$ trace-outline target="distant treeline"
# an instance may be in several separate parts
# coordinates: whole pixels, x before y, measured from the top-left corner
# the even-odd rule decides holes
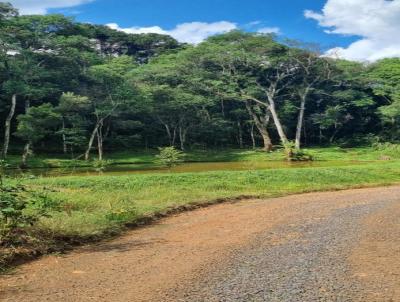
[[[104,150],[148,148],[170,145],[181,148],[262,147],[268,151],[275,145],[292,146],[335,144],[352,145],[369,144],[379,141],[396,141],[400,139],[400,58],[393,58],[367,64],[323,57],[315,47],[290,41],[278,42],[274,36],[236,31],[212,37],[197,46],[182,44],[168,36],[155,34],[127,34],[102,25],[82,24],[62,15],[22,16],[9,4],[0,2],[0,128],[1,150],[5,158],[9,152],[21,152],[24,161],[33,150],[68,153],[72,156],[89,158],[91,150],[96,150],[101,160]]]

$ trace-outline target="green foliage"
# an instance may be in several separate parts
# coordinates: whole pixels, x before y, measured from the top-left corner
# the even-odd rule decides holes
[[[118,205],[120,206],[113,204],[115,203],[110,203],[110,208],[107,214],[106,213],[106,217],[110,222],[122,224],[132,222],[137,218],[138,214],[138,210],[135,204],[130,201],[126,201],[128,202],[123,202],[121,203],[125,205],[124,206]]]
[[[313,156],[305,151],[303,150],[297,149],[295,145],[295,142],[291,141],[288,142],[284,144],[283,145],[283,150],[287,161],[311,161],[313,160]]]
[[[3,180],[5,175],[3,174],[5,174],[5,170],[10,167],[10,165],[6,160],[2,159],[1,161],[0,159],[0,187],[3,186]]]
[[[23,184],[0,185],[0,245],[17,243],[23,238],[19,238],[21,235],[42,217],[46,216],[48,211],[54,208],[54,201],[48,197],[46,191],[29,191]]]
[[[107,168],[108,167],[114,163],[110,160],[94,160],[92,163],[92,165],[95,169],[96,171],[101,172],[105,171]]]
[[[374,149],[380,151],[384,151],[388,150],[389,151],[400,152],[400,145],[398,144],[394,144],[387,142],[385,143],[375,143],[373,146]]]
[[[383,143],[377,143],[373,144],[373,148],[381,154],[380,159],[384,159],[388,160],[392,159],[396,159],[400,158],[400,144],[395,144],[387,142]]]
[[[156,156],[158,160],[159,160],[161,164],[169,168],[175,166],[183,161],[183,156],[184,156],[183,152],[180,151],[175,149],[175,147],[166,147],[162,148],[159,148],[160,153]]]
[[[196,46],[184,45],[165,35],[149,34],[133,35],[114,30],[104,25],[84,24],[62,15],[18,16],[17,10],[7,3],[0,4],[0,120],[5,122],[11,113],[9,124],[0,123],[0,133],[9,128],[19,139],[11,136],[10,152],[20,152],[26,147],[23,155],[24,161],[31,150],[58,153],[68,153],[71,158],[79,157],[83,152],[87,158],[94,147],[99,149],[99,158],[103,157],[103,150],[113,150],[152,148],[162,145],[179,146],[182,151],[188,148],[230,148],[269,145],[269,135],[273,145],[296,138],[298,145],[326,145],[336,143],[348,146],[363,140],[370,132],[384,141],[400,141],[400,60],[396,58],[385,59],[368,65],[359,63],[322,57],[310,45],[292,41],[281,42],[272,35],[235,31],[211,37]],[[15,116],[11,109],[11,96],[16,96],[17,102]],[[271,109],[275,111],[275,119],[271,118]]]
[[[54,107],[50,104],[43,104],[36,107],[30,107],[27,113],[18,117],[19,124],[17,130],[15,134],[26,141],[30,141],[33,143],[39,142],[43,138],[52,133],[52,131],[60,122],[60,115],[54,111]]]
[[[12,232],[19,228],[25,227],[31,223],[31,219],[27,218],[24,214],[23,211],[26,207],[27,204],[25,199],[21,196],[24,191],[21,186],[10,187],[12,186],[1,186],[0,189],[0,243],[3,244],[8,241],[10,236]]]

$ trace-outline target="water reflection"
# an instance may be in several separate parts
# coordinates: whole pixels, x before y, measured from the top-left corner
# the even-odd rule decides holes
[[[152,165],[135,164],[123,165],[114,165],[107,167],[104,171],[100,172],[92,167],[60,168],[38,168],[22,170],[17,169],[13,170],[7,170],[7,174],[11,176],[30,175],[48,177],[66,176],[115,175],[140,174],[153,173],[176,173],[195,172],[218,171],[237,171],[254,170],[271,169],[294,168],[319,167],[358,165],[369,163],[364,161],[323,161],[301,162],[269,161],[244,161],[240,162],[207,162],[185,163],[169,169]]]

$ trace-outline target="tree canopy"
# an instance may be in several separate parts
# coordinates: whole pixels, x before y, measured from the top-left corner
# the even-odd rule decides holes
[[[179,148],[260,147],[269,152],[276,145],[284,145],[293,142],[297,148],[307,145],[341,144],[345,145],[368,144],[378,140],[396,142],[400,140],[400,58],[385,59],[369,65],[324,57],[313,47],[290,41],[278,41],[273,35],[235,31],[212,37],[196,46],[181,44],[169,36],[154,34],[127,34],[102,25],[84,24],[62,15],[22,16],[9,4],[0,1],[0,137],[3,141],[2,153],[5,158],[8,152],[20,152],[28,156],[32,150],[62,152],[89,159],[92,150],[96,149],[98,158],[102,160],[104,150],[118,150],[124,148],[155,148],[172,145]]]

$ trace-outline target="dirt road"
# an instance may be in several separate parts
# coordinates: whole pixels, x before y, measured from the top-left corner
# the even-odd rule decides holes
[[[263,200],[248,200],[230,204],[223,204],[181,214],[165,219],[154,225],[131,231],[118,239],[80,248],[66,255],[49,256],[22,266],[10,275],[0,277],[0,301],[111,301],[291,301],[400,301],[400,186],[362,189],[335,192],[315,193]]]

